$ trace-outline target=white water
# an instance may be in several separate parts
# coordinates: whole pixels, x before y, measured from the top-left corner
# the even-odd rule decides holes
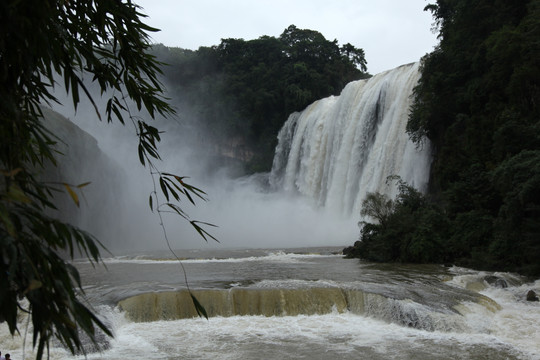
[[[358,215],[362,201],[368,192],[382,192],[394,198],[396,190],[394,184],[387,182],[387,176],[398,175],[404,181],[420,190],[426,189],[431,161],[429,143],[419,150],[410,140],[405,131],[411,99],[412,90],[419,78],[418,63],[413,63],[382,73],[368,79],[349,83],[338,97],[330,97],[317,101],[300,113],[292,114],[280,133],[271,178],[274,187],[301,193],[334,212]]]

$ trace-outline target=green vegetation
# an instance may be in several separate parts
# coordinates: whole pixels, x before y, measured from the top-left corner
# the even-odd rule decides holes
[[[403,186],[387,224],[367,225],[363,230],[360,256],[379,261],[420,261],[437,262],[446,261],[470,267],[511,271],[534,275],[540,275],[540,156],[540,28],[540,1],[440,0],[425,7],[432,12],[438,29],[440,42],[436,50],[422,59],[422,77],[414,92],[414,102],[408,124],[408,132],[413,140],[420,143],[427,137],[434,145],[435,155],[430,182],[430,192],[416,207],[406,206],[405,201],[416,199],[418,194]],[[412,251],[417,240],[420,251]]]
[[[291,24],[278,38],[266,36],[254,40],[232,39],[223,39],[219,45],[211,47],[202,47],[195,51],[186,50],[158,45],[153,48],[154,54],[169,66],[164,67],[164,73],[171,96],[180,99],[181,119],[196,123],[212,141],[222,147],[234,148],[246,165],[247,172],[270,171],[279,130],[292,112],[299,111],[320,98],[339,94],[345,85],[350,81],[368,77],[364,52],[349,44],[339,46],[336,40],[330,41],[317,31],[299,29]]]
[[[170,116],[175,113],[162,96],[162,86],[158,80],[161,64],[147,51],[150,47],[148,32],[156,31],[143,23],[137,6],[128,1],[102,0],[82,1],[30,0],[8,0],[0,2],[0,257],[0,322],[6,322],[12,335],[17,332],[21,313],[27,313],[33,329],[33,345],[37,348],[36,357],[40,360],[48,349],[49,340],[54,336],[73,353],[84,352],[81,340],[84,333],[94,342],[97,331],[110,332],[85,304],[78,271],[64,258],[82,254],[98,264],[101,260],[99,242],[89,234],[48,215],[56,210],[51,198],[55,191],[65,191],[79,204],[79,191],[88,184],[53,184],[40,182],[40,172],[48,163],[55,165],[61,155],[55,152],[56,136],[43,126],[41,106],[59,101],[54,96],[55,83],[60,82],[71,95],[71,101],[76,108],[81,95],[89,97],[96,110],[96,120],[102,117],[83,80],[93,81],[101,92],[109,96],[103,117],[109,122],[130,120],[139,139],[138,151],[141,163],[149,168],[166,201],[161,201],[155,188],[150,195],[150,206],[159,214],[161,206],[166,206],[187,219],[187,214],[173,202],[185,197],[193,203],[193,197],[202,196],[201,190],[184,183],[183,178],[158,171],[152,162],[158,158],[157,145],[160,139],[158,130],[129,110],[128,100],[139,110],[146,110],[151,118],[157,115]],[[188,219],[203,237],[209,236],[196,222]],[[194,298],[197,311],[204,311]]]
[[[361,215],[377,220],[377,223],[362,222],[361,241],[357,242],[347,255],[349,257],[359,257],[379,262],[405,262],[424,263],[429,262],[440,263],[446,260],[445,246],[444,242],[449,230],[449,224],[440,207],[430,201],[422,194],[399,179],[398,184],[399,193],[395,200],[391,200],[387,196],[377,193],[369,193],[363,202]]]

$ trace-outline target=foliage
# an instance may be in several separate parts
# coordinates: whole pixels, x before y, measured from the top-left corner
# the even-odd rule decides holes
[[[375,193],[369,193],[364,200],[362,206],[362,215],[371,217],[377,220],[377,223],[362,222],[360,241],[355,244],[352,255],[373,261],[382,262],[411,262],[415,263],[440,262],[444,260],[442,243],[448,229],[448,223],[440,208],[426,199],[427,198],[418,191],[399,179],[398,186],[399,193],[395,200],[388,199],[386,195]]]
[[[538,151],[540,147],[540,68],[538,62],[540,55],[540,0],[523,0],[511,2],[486,0],[458,1],[440,0],[426,8],[433,13],[440,41],[436,50],[422,59],[422,77],[414,91],[414,102],[408,124],[408,132],[417,143],[428,137],[435,147],[435,157],[432,168],[431,184],[433,196],[439,200],[452,224],[447,249],[449,259],[473,266],[518,271],[529,274],[540,274],[538,259],[540,255],[540,200],[538,196]]]
[[[48,216],[55,207],[51,200],[53,191],[66,190],[77,204],[77,192],[87,184],[48,184],[39,181],[39,172],[48,163],[56,164],[55,135],[43,126],[41,106],[57,101],[53,93],[58,80],[71,95],[71,100],[76,109],[82,93],[89,97],[96,110],[96,117],[101,119],[100,111],[85,84],[95,82],[102,93],[110,94],[104,113],[107,121],[130,121],[139,140],[138,150],[142,164],[148,166],[160,183],[168,204],[168,194],[178,200],[180,194],[192,201],[192,196],[202,196],[202,191],[185,183],[183,179],[157,170],[151,161],[158,159],[157,144],[160,139],[158,130],[130,111],[127,100],[133,101],[138,110],[145,110],[152,118],[157,115],[170,116],[175,113],[162,95],[163,88],[158,79],[161,64],[148,51],[150,47],[148,33],[156,30],[143,23],[137,6],[129,1],[98,0],[84,1],[30,0],[26,1],[7,0],[0,3],[0,183],[0,321],[7,323],[11,334],[18,332],[17,319],[20,312],[29,314],[33,327],[33,338],[37,358],[42,358],[53,334],[73,353],[83,351],[80,333],[86,333],[94,342],[97,329],[111,333],[83,302],[81,284],[78,271],[63,258],[83,254],[95,264],[100,262],[100,243],[88,233]],[[202,235],[209,235],[195,222],[191,222]]]
[[[384,194],[376,193],[368,193],[362,204],[361,216],[365,217],[368,216],[377,220],[378,224],[384,225],[395,210],[395,205],[393,200],[389,199]]]
[[[195,51],[164,47],[159,45],[154,46],[154,54],[162,61],[170,65],[163,69],[172,94],[182,100],[180,108],[192,110],[182,115],[200,126],[204,126],[206,134],[225,146],[232,144],[245,153],[244,160],[248,163],[248,171],[268,171],[271,165],[278,131],[292,112],[301,110],[314,101],[330,95],[337,95],[349,81],[367,77],[364,52],[350,44],[339,46],[337,40],[329,41],[318,31],[299,29],[292,24],[278,37],[263,36],[257,39],[247,41],[242,39],[223,39],[218,46],[202,47]]]

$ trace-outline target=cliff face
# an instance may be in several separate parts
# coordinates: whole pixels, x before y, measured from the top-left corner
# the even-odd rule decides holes
[[[57,137],[55,149],[58,153],[56,157],[57,165],[47,164],[41,175],[42,180],[52,184],[61,191],[54,193],[54,202],[59,210],[51,211],[50,215],[72,224],[90,232],[108,247],[117,241],[118,224],[124,216],[121,210],[123,206],[122,185],[128,178],[121,168],[106,154],[99,148],[97,140],[62,115],[49,109],[43,109],[45,126]],[[67,183],[73,188],[87,182],[91,182],[77,193],[81,204],[78,208],[66,191],[62,183]]]

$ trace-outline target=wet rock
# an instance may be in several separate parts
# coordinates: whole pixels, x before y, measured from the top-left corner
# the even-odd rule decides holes
[[[484,281],[488,284],[493,287],[502,288],[506,288],[508,287],[508,283],[503,279],[497,276],[491,275],[489,275],[484,277]]]
[[[529,290],[526,296],[526,300],[529,301],[540,301],[539,297],[537,295],[533,290]]]
[[[465,287],[466,287],[466,289],[476,292],[478,292],[482,291],[486,289],[486,286],[484,282],[479,281],[476,281],[472,282],[468,282]]]

